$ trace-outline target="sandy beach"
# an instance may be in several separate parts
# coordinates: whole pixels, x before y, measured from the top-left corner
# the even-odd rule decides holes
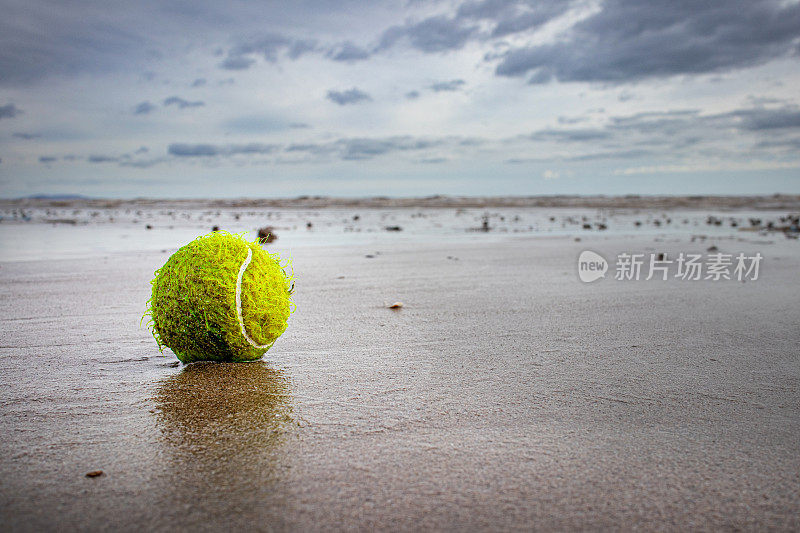
[[[356,211],[333,209],[314,219],[315,238],[304,225],[311,213],[289,209],[260,220],[284,228],[269,249],[292,257],[296,278],[295,311],[286,332],[259,363],[180,365],[169,350],[161,353],[141,320],[154,272],[181,243],[177,238],[211,230],[199,206],[183,226],[156,214],[151,231],[143,228],[145,220],[107,223],[77,223],[2,221],[3,258],[0,264],[2,327],[0,391],[0,511],[4,530],[301,530],[797,530],[800,526],[800,297],[800,244],[780,234],[738,231],[759,205],[726,210],[723,225],[706,224],[708,210],[680,214],[646,206],[635,212],[536,211],[543,207],[495,206],[489,232],[474,232],[484,211],[467,211],[456,235],[456,207],[396,207],[387,215],[376,206],[359,206],[360,221],[375,231],[344,231]],[[577,257],[587,249],[611,258],[621,253],[707,253],[712,245],[722,253],[764,255],[758,280],[616,281],[612,273],[592,284],[578,280]],[[582,218],[607,221],[608,231],[582,230]],[[254,229],[244,208],[230,229]],[[37,235],[47,236],[58,253],[48,258]],[[658,218],[682,224],[677,230],[652,222]],[[765,211],[758,216],[775,221],[786,212]],[[403,225],[403,232],[384,231],[389,224]],[[398,311],[385,307],[396,300],[405,303]],[[581,225],[560,224],[569,217]]]

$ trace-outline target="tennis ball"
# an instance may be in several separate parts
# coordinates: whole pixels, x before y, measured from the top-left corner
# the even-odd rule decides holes
[[[161,350],[165,347],[170,348],[181,362],[188,363],[199,361],[250,361],[260,359],[285,330],[292,308],[290,283],[292,278],[285,270],[288,264],[281,265],[278,254],[269,254],[260,247],[259,241],[249,242],[243,236],[222,232],[214,232],[197,238],[174,253],[156,273],[152,282],[152,295],[148,303],[149,327]]]

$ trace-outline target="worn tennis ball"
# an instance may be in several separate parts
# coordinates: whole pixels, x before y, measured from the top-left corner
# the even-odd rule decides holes
[[[263,250],[258,241],[250,242],[242,236],[223,232],[215,232],[197,238],[174,253],[156,273],[152,283],[152,295],[148,303],[149,326],[161,350],[165,347],[170,348],[182,363],[201,361],[250,361],[260,359],[286,329],[288,319],[293,308],[290,285],[292,276],[286,273],[287,264],[281,264],[278,254],[270,254]]]

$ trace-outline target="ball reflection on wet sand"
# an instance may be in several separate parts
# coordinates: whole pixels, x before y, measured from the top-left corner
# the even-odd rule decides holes
[[[179,502],[191,501],[205,505],[207,511],[220,506],[228,508],[251,503],[267,490],[280,477],[285,439],[294,424],[289,380],[281,371],[270,368],[265,362],[250,363],[197,363],[187,366],[180,372],[161,381],[154,396],[156,422],[162,436],[163,454],[169,466],[173,497]]]

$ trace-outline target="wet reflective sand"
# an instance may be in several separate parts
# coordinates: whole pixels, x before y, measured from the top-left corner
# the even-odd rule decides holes
[[[294,251],[297,311],[288,330],[260,364],[176,366],[171,352],[160,353],[140,322],[153,270],[165,261],[166,253],[112,254],[107,258],[0,263],[2,326],[0,389],[0,515],[5,530],[275,530],[630,529],[798,530],[800,511],[800,306],[800,251],[794,243],[717,242],[723,251],[765,254],[763,278],[751,283],[603,282],[586,286],[577,281],[574,262],[583,248],[608,254],[631,249],[674,252],[708,246],[684,240],[585,237],[581,243],[568,238],[489,239],[485,242],[299,248]],[[383,306],[398,299],[406,305],[397,312]]]
[[[213,510],[215,516],[228,515],[232,526],[244,510],[268,499],[281,502],[281,495],[274,492],[275,480],[280,476],[288,451],[284,449],[286,433],[294,423],[288,381],[283,372],[270,368],[264,361],[246,364],[220,363],[198,363],[186,366],[178,373],[158,382],[154,398],[157,429],[162,433],[158,443],[164,448],[160,451],[173,486],[169,498],[177,505],[190,504],[192,509]]]

